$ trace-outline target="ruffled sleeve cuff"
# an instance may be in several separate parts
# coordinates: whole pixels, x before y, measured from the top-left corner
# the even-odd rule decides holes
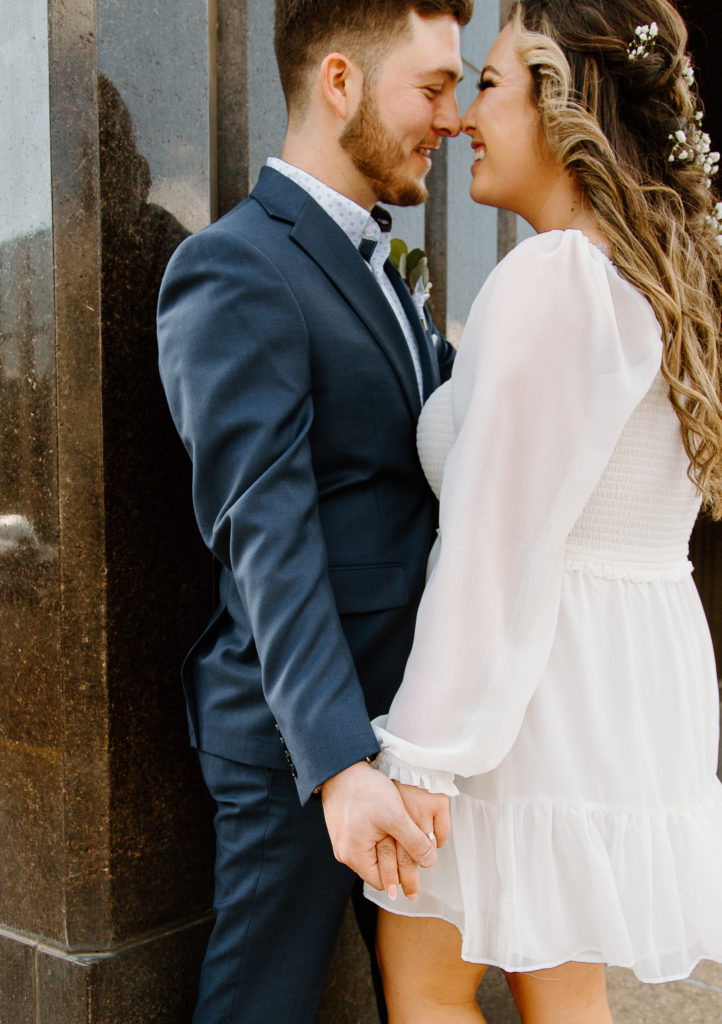
[[[398,760],[383,750],[378,756],[374,765],[390,778],[403,784],[415,786],[434,794],[445,794],[449,796],[456,796],[459,792],[454,782],[454,773],[446,771],[417,767]]]

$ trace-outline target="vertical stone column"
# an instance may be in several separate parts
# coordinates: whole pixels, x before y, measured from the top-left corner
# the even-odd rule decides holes
[[[452,342],[458,343],[472,302],[483,282],[497,262],[497,211],[474,203],[469,196],[472,156],[468,137],[462,134],[459,138],[445,141],[441,160],[437,157],[429,179],[430,198],[426,205],[425,247],[429,257],[432,284],[431,306],[435,320]],[[462,114],[475,98],[483,60],[498,31],[499,19],[498,3],[477,3],[472,20],[462,33],[461,44],[465,78],[457,89],[458,104]]]
[[[212,568],[198,542],[190,511],[188,463],[169,422],[156,370],[154,302],[165,261],[186,232],[210,218],[208,19],[206,2],[147,4],[106,0],[30,0],[21,6],[2,0],[3,39],[0,180],[4,206],[0,220],[0,708],[0,1016],[5,1024],[179,1022],[189,1019],[199,962],[208,929],[211,852],[210,814],[189,749],[177,675],[182,653],[212,605]],[[158,59],[161,46],[176,48],[176,63]],[[194,116],[182,97],[194,96]]]

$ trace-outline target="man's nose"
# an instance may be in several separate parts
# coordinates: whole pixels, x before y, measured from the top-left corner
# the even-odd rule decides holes
[[[439,106],[437,115],[434,121],[434,129],[438,134],[450,137],[454,137],[458,135],[461,129],[461,119],[456,96],[453,92],[451,95],[443,98]]]

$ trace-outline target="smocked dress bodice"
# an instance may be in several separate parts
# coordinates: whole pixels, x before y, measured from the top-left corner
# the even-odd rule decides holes
[[[565,568],[638,579],[671,578],[687,575],[691,570],[687,544],[701,504],[700,492],[687,475],[688,458],[682,443],[679,420],[669,400],[667,383],[659,371],[646,394],[632,413],[595,488],[566,539]],[[438,498],[441,493],[444,463],[455,438],[450,380],[431,396],[421,413],[417,433],[419,457],[430,485]]]

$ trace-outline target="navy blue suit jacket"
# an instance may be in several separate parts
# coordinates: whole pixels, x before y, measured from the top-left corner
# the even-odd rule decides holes
[[[207,752],[245,763],[286,768],[288,751],[302,802],[325,779],[378,749],[368,718],[386,711],[403,675],[438,510],[418,462],[414,436],[421,404],[408,347],[393,311],[347,236],[306,192],[271,168],[264,168],[253,194],[216,223],[184,241],[171,260],[161,289],[158,321],[161,374],[174,421],[193,462],[193,502],[203,539],[221,564],[219,604],[210,624],[191,650],[182,671],[193,743]],[[449,375],[453,351],[443,339],[435,349],[393,267],[391,277],[433,365],[431,387]]]

